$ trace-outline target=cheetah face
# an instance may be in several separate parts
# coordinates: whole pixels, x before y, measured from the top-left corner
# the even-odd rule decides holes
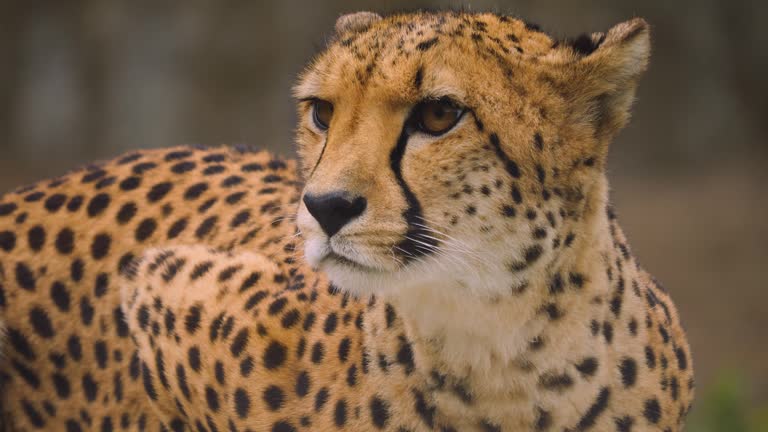
[[[574,43],[561,43],[519,20],[491,14],[442,13],[401,15],[382,19],[376,14],[362,13],[340,18],[332,44],[305,70],[295,91],[299,104],[298,142],[306,183],[297,218],[308,263],[326,272],[337,286],[357,293],[379,293],[425,284],[450,284],[477,295],[498,296],[524,289],[538,269],[556,259],[558,249],[572,245],[581,230],[580,221],[591,209],[592,186],[602,174],[608,140],[623,125],[637,75],[645,66],[648,40],[646,24],[640,20],[619,25],[606,34],[587,35]]]

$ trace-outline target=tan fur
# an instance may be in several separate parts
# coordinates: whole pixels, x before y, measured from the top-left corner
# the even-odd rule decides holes
[[[692,357],[670,296],[636,262],[608,202],[608,187],[604,172],[609,142],[627,121],[637,82],[648,62],[649,26],[639,18],[574,43],[558,43],[520,20],[491,14],[438,13],[382,17],[366,14],[341,17],[333,43],[307,68],[296,88],[299,104],[298,138],[306,195],[340,191],[367,199],[366,210],[329,240],[305,206],[299,203],[296,224],[282,217],[294,213],[300,192],[291,166],[267,163],[269,156],[227,153],[215,181],[199,177],[209,152],[194,152],[183,159],[197,164],[191,171],[173,174],[163,153],[151,152],[126,165],[107,163],[103,177],[115,176],[116,184],[103,186],[113,197],[106,211],[89,217],[85,207],[98,191],[77,172],[62,185],[38,187],[0,199],[17,207],[0,219],[0,231],[15,232],[16,248],[0,255],[5,275],[14,275],[19,261],[34,270],[35,290],[16,276],[5,281],[6,304],[0,311],[10,330],[7,361],[0,361],[0,378],[9,389],[0,401],[6,423],[23,430],[43,421],[45,430],[65,430],[68,419],[95,430],[106,416],[116,428],[123,414],[135,430],[141,417],[156,431],[158,421],[171,430],[194,430],[587,431],[680,431],[693,396]],[[437,138],[404,127],[415,103],[447,95],[468,109],[455,128]],[[86,196],[82,209],[51,215],[42,204],[57,192]],[[160,165],[142,175],[141,190],[120,192],[117,184],[131,175],[132,166],[144,160]],[[312,123],[311,105],[316,98],[333,103],[334,113],[327,133]],[[76,227],[76,250],[62,255],[52,243],[61,227]],[[57,279],[66,282],[71,301],[67,314],[52,302],[51,287]],[[129,225],[115,226],[117,209],[131,199],[141,205]],[[97,233],[110,232],[112,241],[106,258],[90,259]],[[173,181],[173,190],[158,202],[145,202],[149,186],[166,181]],[[37,305],[47,312],[56,333],[52,337],[29,319]],[[26,239],[30,227],[45,223],[47,236],[39,252]],[[122,256],[155,246],[136,260],[123,259],[121,306],[114,272]],[[154,217],[159,226],[147,240],[133,240],[144,217]],[[185,232],[169,242],[164,234],[182,213],[190,219]],[[204,198],[183,199],[184,190],[200,180],[210,183]],[[100,366],[97,344],[102,340],[122,355]],[[101,271],[110,274],[107,292],[96,299],[94,280]],[[87,275],[79,282],[70,279],[74,257],[83,258]],[[68,337],[78,334],[83,360],[72,361]],[[124,312],[131,338],[118,334],[113,315]],[[89,324],[81,321],[82,298],[97,311]],[[215,229],[198,239],[193,232],[215,215]],[[72,389],[64,399],[52,376],[64,376]],[[84,376],[98,384],[97,396],[88,401]],[[222,182],[230,173],[242,175],[244,182],[226,188]],[[229,228],[243,210],[252,211],[247,223]],[[247,195],[232,206],[224,197],[238,190]],[[210,195],[218,202],[202,212],[195,210]],[[121,401],[116,401],[114,379],[121,378]],[[329,259],[330,250],[358,264]],[[254,160],[267,171],[243,171]],[[24,199],[37,190],[46,195],[38,201]],[[67,357],[61,368],[48,357]]]

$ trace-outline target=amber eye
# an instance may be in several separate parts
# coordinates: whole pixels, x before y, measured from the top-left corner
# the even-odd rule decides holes
[[[323,130],[327,130],[330,124],[333,114],[333,106],[330,102],[319,99],[314,99],[312,102],[312,112],[313,120],[315,124],[319,129]]]
[[[441,135],[454,127],[461,118],[464,112],[463,108],[449,98],[438,99],[423,101],[416,106],[414,113],[416,117],[418,129],[426,133],[433,135]]]

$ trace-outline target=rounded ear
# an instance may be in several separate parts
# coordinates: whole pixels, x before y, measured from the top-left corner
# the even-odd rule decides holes
[[[382,19],[381,15],[371,12],[357,12],[340,16],[335,23],[335,30],[336,34],[342,34],[348,32],[360,32],[367,29],[376,22]]]
[[[570,51],[567,55],[572,60],[565,63],[567,69],[564,85],[574,115],[580,116],[594,124],[596,136],[600,138],[610,138],[622,128],[628,120],[630,107],[633,102],[638,80],[647,67],[650,54],[650,31],[648,23],[639,17],[616,25],[605,34],[599,33],[581,37],[571,42],[568,46]]]

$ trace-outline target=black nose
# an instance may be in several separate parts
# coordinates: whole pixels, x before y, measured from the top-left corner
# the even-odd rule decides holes
[[[305,194],[303,200],[309,212],[318,222],[325,233],[330,237],[337,233],[341,228],[363,213],[367,204],[367,200],[363,197],[349,198],[347,193],[343,192],[332,192],[321,195],[315,195]]]

